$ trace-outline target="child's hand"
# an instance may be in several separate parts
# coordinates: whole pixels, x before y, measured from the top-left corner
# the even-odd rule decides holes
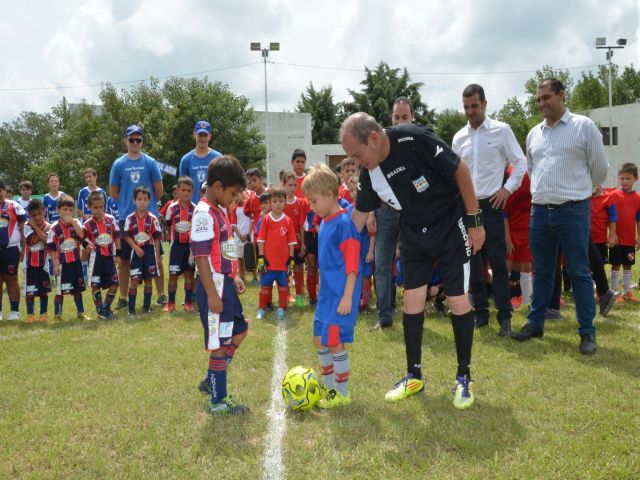
[[[607,247],[611,248],[617,245],[618,241],[617,235],[615,233],[611,233],[608,238],[606,243]]]
[[[210,313],[221,313],[222,311],[223,305],[222,301],[220,297],[216,295],[215,297],[213,296],[208,296],[208,308]]]
[[[136,247],[135,251],[137,256],[140,258],[142,258],[144,255],[144,250],[142,248],[138,247]]]
[[[346,315],[350,313],[351,311],[352,306],[352,302],[350,297],[343,296],[341,299],[337,309],[337,313],[341,315]]]
[[[246,291],[246,287],[242,279],[236,276],[234,279],[234,283],[238,294],[240,295],[242,294]]]
[[[375,253],[367,253],[366,257],[365,259],[366,263],[370,263],[374,262],[375,257],[374,254]]]
[[[507,237],[506,239],[505,237],[506,251],[507,256],[510,256],[512,254],[515,249],[514,245],[510,237]]]
[[[304,257],[306,253],[306,246],[304,242],[301,242],[300,250],[298,255],[300,259],[304,258]]]

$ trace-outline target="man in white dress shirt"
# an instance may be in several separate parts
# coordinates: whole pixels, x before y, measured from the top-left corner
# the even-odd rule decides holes
[[[487,103],[483,87],[476,84],[470,84],[463,91],[463,107],[469,123],[455,134],[452,144],[453,151],[468,164],[477,198],[483,214],[486,236],[486,240],[482,249],[471,257],[471,288],[474,303],[476,327],[486,326],[489,320],[488,305],[484,275],[483,258],[487,258],[493,274],[493,294],[498,312],[497,319],[500,325],[499,336],[509,336],[511,332],[511,317],[510,286],[506,263],[506,250],[503,209],[510,195],[519,187],[527,165],[525,156],[508,124],[489,118],[486,114]],[[507,160],[513,167],[512,173],[504,184],[504,177]]]

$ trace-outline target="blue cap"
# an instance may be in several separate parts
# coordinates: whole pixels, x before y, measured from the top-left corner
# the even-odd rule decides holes
[[[210,134],[211,132],[211,126],[209,122],[203,120],[201,120],[197,122],[196,123],[194,128],[195,134],[204,133]]]
[[[140,126],[133,124],[126,128],[125,137],[127,137],[133,134],[137,134],[144,135],[144,131],[143,130]]]

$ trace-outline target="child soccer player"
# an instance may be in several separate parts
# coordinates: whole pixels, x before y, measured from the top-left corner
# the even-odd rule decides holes
[[[350,192],[349,182],[353,175],[357,174],[357,169],[354,161],[350,157],[346,157],[341,161],[340,166],[340,172],[339,174],[342,182],[340,186],[339,193],[340,198],[344,199],[351,204],[355,203],[355,198],[353,198]]]
[[[246,171],[248,190],[251,192],[245,204],[244,209],[245,215],[249,217],[251,221],[251,234],[255,249],[257,250],[257,233],[256,226],[261,217],[261,208],[262,204],[259,198],[266,193],[261,172],[256,168],[252,168]],[[252,272],[254,284],[258,284],[256,268]]]
[[[623,287],[621,296],[617,298],[616,302],[626,301],[635,303],[639,300],[631,293],[632,267],[635,263],[635,251],[640,245],[640,195],[633,190],[633,185],[638,179],[638,173],[637,166],[633,163],[624,163],[618,171],[619,188],[610,193],[617,212],[616,234],[618,238],[618,244],[609,249],[609,260],[611,264],[611,278],[610,289],[618,290],[619,273],[620,265],[623,265],[622,287]]]
[[[199,291],[197,296],[200,316],[203,325],[205,349],[209,352],[209,366],[206,378],[200,382],[199,388],[201,392],[210,394],[209,411],[213,415],[226,414],[242,415],[249,412],[248,407],[238,403],[227,394],[227,369],[236,351],[246,336],[248,327],[238,296],[246,290],[244,284],[236,275],[235,246],[230,223],[220,207],[227,208],[236,194],[246,187],[246,181],[243,169],[238,160],[231,156],[221,156],[210,162],[207,173],[207,190],[197,206],[193,216],[191,232],[191,249],[200,277]]]
[[[62,194],[57,201],[57,207],[58,219],[51,225],[47,241],[47,247],[50,253],[53,264],[53,270],[56,277],[56,295],[54,299],[54,321],[62,321],[63,295],[73,295],[78,314],[77,319],[83,322],[90,319],[84,312],[82,294],[85,289],[85,284],[80,256],[81,248],[81,241],[84,237],[84,232],[82,226],[78,220],[73,218],[75,203],[72,197]]]
[[[133,193],[133,199],[137,209],[125,219],[123,237],[130,246],[132,251],[131,258],[130,277],[131,281],[128,296],[128,312],[130,316],[135,315],[135,309],[137,293],[137,287],[142,279],[144,283],[143,313],[151,313],[152,280],[158,276],[156,245],[162,236],[160,226],[156,216],[149,212],[147,208],[151,198],[150,190],[145,186],[138,186]]]
[[[297,182],[297,186],[295,192],[296,197],[301,198],[305,197],[302,187],[302,184],[306,176],[306,153],[301,149],[295,149],[292,154],[291,163],[292,169],[296,176]]]
[[[252,229],[252,222],[249,216],[246,215],[244,209],[249,198],[249,192],[243,191],[235,204],[234,221],[232,225],[238,258],[238,263],[239,275],[242,281],[246,283],[245,274],[244,249],[245,244],[251,241],[250,237]]]
[[[591,240],[594,244],[604,264],[608,263],[608,247],[614,247],[618,242],[616,233],[617,221],[617,211],[614,199],[602,186],[598,186],[595,192],[591,199]]]
[[[27,323],[35,322],[34,304],[36,295],[40,298],[40,315],[38,321],[47,322],[48,294],[51,290],[49,273],[46,268],[46,247],[50,225],[45,219],[44,205],[40,199],[32,199],[28,204],[29,219],[24,227],[25,243],[25,252],[24,256],[26,265],[25,278],[25,298],[28,317]]]
[[[361,278],[359,274],[359,263],[360,251],[359,234],[346,211],[338,203],[339,183],[333,172],[325,164],[318,164],[311,169],[303,183],[303,190],[310,203],[311,207],[323,220],[319,227],[318,242],[318,258],[320,266],[321,286],[314,320],[313,337],[319,360],[324,385],[328,391],[318,404],[318,408],[332,408],[349,404],[351,397],[348,389],[349,371],[349,361],[345,343],[353,343],[357,311],[361,290]]]
[[[83,171],[84,178],[87,186],[82,188],[79,192],[77,202],[77,207],[82,223],[90,217],[91,213],[88,203],[88,197],[94,190],[102,194],[106,203],[107,197],[106,192],[101,188],[97,186],[97,173],[95,169],[90,166]],[[88,282],[87,273],[88,260],[91,248],[88,246],[82,250],[82,264],[85,278]]]
[[[261,273],[259,299],[259,306],[256,319],[261,320],[265,318],[267,305],[271,302],[272,294],[272,288],[274,280],[278,286],[278,293],[279,307],[276,313],[277,319],[284,319],[289,294],[288,273],[295,267],[294,254],[294,247],[297,243],[296,236],[296,231],[291,220],[284,212],[286,197],[285,191],[280,189],[270,190],[270,205],[271,211],[262,218],[258,239],[258,268]]]
[[[6,284],[10,303],[10,311],[8,319],[16,322],[20,317],[19,309],[20,289],[18,282],[18,268],[20,253],[20,247],[24,239],[24,224],[26,220],[26,213],[19,203],[6,197],[7,189],[4,178],[0,177],[0,320],[2,320],[2,308],[3,284]]]
[[[59,219],[60,216],[57,209],[57,202],[60,197],[66,194],[59,190],[60,186],[60,180],[57,173],[49,173],[47,177],[47,181],[49,192],[43,196],[43,202],[45,209],[45,216],[48,223],[52,224]]]
[[[31,196],[33,192],[33,186],[31,181],[27,180],[22,180],[19,185],[19,191],[21,196],[18,200],[18,202],[23,208],[26,212],[28,210],[28,206],[31,199]]]
[[[118,224],[115,218],[105,212],[105,197],[102,191],[94,190],[89,195],[87,199],[87,205],[91,213],[90,217],[86,220],[83,226],[85,237],[90,243],[90,253],[88,267],[88,277],[98,318],[109,319],[114,318],[111,309],[111,305],[116,295],[119,283],[115,265],[114,254],[120,254],[120,233]],[[102,293],[103,288],[107,290],[106,298],[103,302]]]
[[[364,313],[369,312],[369,308],[372,291],[372,279],[374,268],[375,233],[372,233],[365,227],[360,235],[361,250],[360,254],[361,260],[362,293],[360,301],[359,312]],[[359,176],[358,174],[354,174],[348,179],[347,183],[349,190],[350,196],[353,200],[350,207],[355,206]],[[352,212],[349,209],[349,214]]]
[[[309,208],[306,198],[299,198],[295,196],[295,191],[297,187],[297,181],[296,174],[290,170],[286,170],[282,172],[281,179],[282,187],[286,194],[286,200],[284,212],[291,220],[296,233],[296,244],[293,257],[295,262],[294,273],[293,271],[296,292],[295,305],[299,307],[304,307],[305,305],[303,296],[304,292],[304,258],[306,251],[306,246],[304,241],[305,233],[304,226]]]
[[[194,186],[191,177],[183,176],[178,179],[177,186],[178,198],[167,209],[165,218],[170,231],[170,250],[168,290],[169,300],[164,309],[165,313],[175,311],[176,293],[179,275],[184,275],[184,312],[193,312],[192,298],[194,279],[194,267],[190,261],[190,236],[192,216],[196,206],[191,200],[193,195]]]

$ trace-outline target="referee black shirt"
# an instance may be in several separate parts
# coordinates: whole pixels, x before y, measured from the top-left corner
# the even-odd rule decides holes
[[[436,224],[441,219],[459,211],[462,202],[455,176],[460,160],[457,155],[429,128],[412,124],[404,124],[384,129],[390,144],[390,154],[374,169],[361,168],[355,209],[362,212],[368,212],[379,208],[382,202],[399,211],[403,223],[419,226],[430,226]]]

